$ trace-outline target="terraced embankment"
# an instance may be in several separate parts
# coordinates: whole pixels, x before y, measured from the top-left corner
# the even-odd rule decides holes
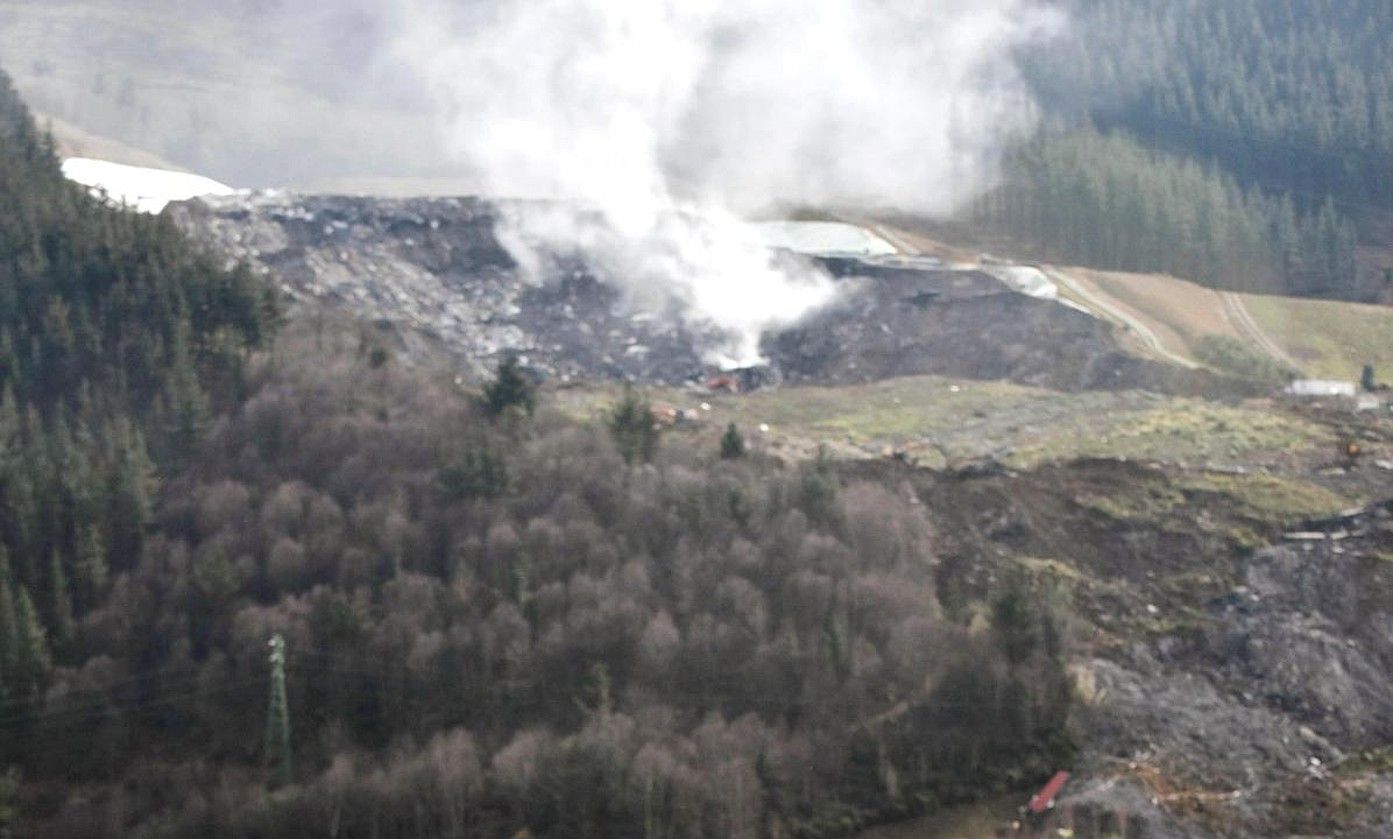
[[[1143,318],[1107,295],[1063,269],[1047,269],[1046,274],[1070,294],[1070,299],[1082,305],[1095,315],[1123,327],[1142,352],[1159,360],[1195,370],[1200,365],[1190,358],[1169,348],[1156,329]]]
[[[1372,364],[1383,381],[1393,380],[1393,307],[1320,300],[1252,295],[1241,295],[1245,308],[1263,331],[1268,335],[1310,375],[1314,377],[1359,380],[1363,364]]]
[[[1127,314],[1154,334],[1169,353],[1193,359],[1198,342],[1210,335],[1238,339],[1285,367],[1313,377],[1358,380],[1363,364],[1372,363],[1378,369],[1393,369],[1393,307],[1335,301],[1217,291],[1166,275],[1143,275],[1070,268],[1067,273],[1087,286],[1095,301]]]
[[[1267,334],[1251,315],[1244,301],[1243,297],[1233,292],[1221,292],[1220,296],[1223,302],[1225,315],[1238,331],[1252,344],[1275,360],[1294,370],[1300,370],[1302,365],[1294,359]]]
[[[1377,370],[1393,370],[1393,307],[1316,299],[1223,292],[1168,275],[1115,272],[1076,267],[1044,267],[1060,286],[1064,296],[1120,329],[1120,338],[1141,356],[1191,368],[1198,366],[1197,345],[1210,335],[1240,341],[1285,368],[1313,377],[1357,380],[1364,364],[1373,364]],[[892,225],[878,224],[874,229],[907,251],[933,254],[962,264],[994,257],[967,251]]]

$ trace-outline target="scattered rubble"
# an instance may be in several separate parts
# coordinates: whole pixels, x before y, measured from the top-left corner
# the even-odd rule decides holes
[[[1286,535],[1313,536],[1303,550],[1281,545],[1259,550],[1244,564],[1240,583],[1231,594],[1210,603],[1206,632],[1184,654],[1166,656],[1164,638],[1153,647],[1133,645],[1124,657],[1093,661],[1093,684],[1105,698],[1083,714],[1089,741],[1142,755],[1174,782],[1194,787],[1233,788],[1229,797],[1160,801],[1169,810],[1222,823],[1240,835],[1262,834],[1267,825],[1289,823],[1293,810],[1329,805],[1322,831],[1364,834],[1361,819],[1376,818],[1392,804],[1386,785],[1366,785],[1383,797],[1339,807],[1350,793],[1343,765],[1356,750],[1393,739],[1393,570],[1386,558],[1393,547],[1393,500],[1332,516],[1298,523],[1299,530]],[[1101,754],[1092,768],[1100,775],[1110,772]]]
[[[1073,664],[1089,687],[1075,717],[1083,752],[1054,811],[1073,820],[1056,826],[1080,836],[1119,831],[1142,836],[1205,835],[1218,825],[1230,835],[1269,835],[1309,824],[1312,832],[1386,836],[1393,805],[1393,760],[1367,756],[1393,736],[1393,501],[1305,521],[1251,520],[1224,505],[1221,491],[1167,483],[1167,467],[1115,457],[1014,471],[995,453],[936,473],[908,468],[917,450],[894,446],[856,468],[899,470],[941,522],[941,561],[971,565],[961,600],[983,595],[1007,568],[1027,567],[1078,588],[1080,649]],[[444,350],[482,371],[504,352],[521,352],[530,368],[555,379],[604,377],[690,385],[687,406],[654,405],[656,423],[711,422],[710,390],[741,392],[782,382],[855,382],[914,373],[1012,379],[1066,390],[1134,387],[1193,392],[1214,379],[1129,356],[1119,350],[1106,325],[1065,307],[1011,292],[987,274],[904,260],[842,257],[824,263],[844,289],[838,303],[764,342],[771,366],[720,372],[703,365],[702,350],[711,339],[674,319],[635,313],[584,265],[573,263],[538,285],[527,281],[494,235],[497,205],[475,199],[397,200],[261,196],[191,201],[169,209],[176,221],[207,243],[273,274],[297,304],[336,306],[390,325],[424,352]],[[1096,394],[1031,402],[1025,413],[997,412],[968,427],[978,446],[1006,444],[1025,426],[1049,423]],[[1393,464],[1368,449],[1374,470],[1345,467],[1304,477],[1383,485]],[[1137,393],[1126,398],[1143,408],[1159,397]],[[769,422],[749,423],[769,435]]]
[[[1176,465],[1096,458],[1012,473],[920,473],[915,485],[940,525],[943,556],[985,593],[1005,569],[1020,568],[1069,594],[1074,652],[1069,668],[1076,686],[1075,737],[1081,748],[1070,781],[1045,824],[1001,835],[1052,836],[1065,829],[1079,837],[1136,836],[1388,835],[1393,813],[1393,750],[1381,748],[1393,734],[1393,500],[1305,520],[1255,519],[1238,495],[1184,491],[1195,479]],[[1283,533],[1318,533],[1311,541],[1280,541]],[[1087,499],[1105,497],[1114,503],[1096,506]],[[876,460],[865,468],[892,468]]]
[[[715,390],[746,391],[788,382],[845,383],[921,373],[1019,381],[1067,390],[1140,387],[1163,391],[1201,392],[1213,386],[1212,377],[1139,359],[1121,350],[1107,324],[1055,303],[1016,292],[988,272],[948,267],[936,259],[885,255],[800,256],[782,251],[774,258],[812,260],[840,283],[839,299],[795,328],[765,336],[762,349],[770,364],[737,371],[714,371],[704,360],[725,336],[669,312],[641,311],[575,256],[557,256],[541,277],[529,279],[494,232],[503,213],[527,212],[531,204],[477,199],[391,199],[262,193],[203,198],[172,204],[166,212],[178,225],[212,248],[272,275],[296,305],[322,305],[395,330],[408,357],[445,352],[480,375],[507,352],[525,355],[529,366],[550,379],[609,378],[668,385],[704,381]]]
[[[934,374],[971,379],[1002,379],[1067,391],[1140,388],[1162,392],[1204,394],[1224,389],[1212,374],[1148,361],[1122,351],[1110,326],[1082,312],[1013,291],[988,273],[972,270],[867,266],[858,272],[847,264],[834,268],[847,288],[841,304],[815,313],[797,326],[766,338],[765,349],[789,382],[828,383],[858,383],[899,376]]]
[[[701,352],[720,336],[698,332],[679,318],[658,317],[629,308],[618,291],[598,280],[585,264],[562,263],[544,283],[531,282],[494,234],[504,204],[476,199],[388,199],[357,197],[307,197],[267,193],[248,196],[200,199],[173,205],[168,211],[177,224],[208,245],[234,259],[245,260],[272,276],[295,304],[323,304],[363,319],[391,324],[411,350],[426,354],[443,350],[481,373],[507,352],[525,356],[529,367],[549,378],[562,381],[594,377],[673,383],[699,378],[707,371]]]

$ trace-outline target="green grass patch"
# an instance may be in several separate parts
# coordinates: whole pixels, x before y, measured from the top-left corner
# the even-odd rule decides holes
[[[699,411],[704,402],[712,410],[699,412],[703,425],[724,429],[732,421],[748,436],[762,425],[769,425],[773,434],[861,446],[909,444],[940,433],[953,431],[992,413],[1017,407],[1050,395],[1047,391],[1001,382],[964,381],[932,376],[913,376],[864,384],[832,387],[814,386],[785,387],[738,395],[669,388],[653,388],[646,390],[651,402]],[[552,402],[564,413],[577,418],[596,417],[617,398],[618,388],[602,385],[554,389]]]
[[[1241,503],[1260,518],[1286,521],[1297,518],[1334,514],[1350,506],[1353,501],[1324,487],[1274,475],[1262,474],[1237,475],[1205,472],[1185,475],[1177,480],[1186,489],[1224,494]]]
[[[1029,557],[1020,557],[1015,560],[1021,568],[1030,573],[1057,579],[1071,583],[1087,582],[1088,578],[1074,566],[1056,559]]]
[[[1361,751],[1351,755],[1339,765],[1337,772],[1343,776],[1351,776],[1365,774],[1386,774],[1393,771],[1393,748],[1382,746]]]
[[[996,453],[1010,466],[1023,469],[1083,457],[1119,457],[1183,464],[1249,464],[1254,453],[1326,450],[1334,446],[1333,432],[1315,422],[1261,405],[1243,406],[1133,392],[1062,393],[1001,382],[964,381],[932,376],[916,376],[842,387],[786,387],[741,395],[713,394],[697,389],[650,388],[647,394],[652,403],[691,410],[699,421],[676,431],[715,443],[729,423],[734,422],[754,449],[778,450],[783,456],[799,457],[824,445],[833,457],[879,456],[888,447],[905,450],[919,463],[932,468]],[[581,420],[598,418],[618,397],[620,388],[602,383],[550,389],[543,402],[552,409]]]
[[[1246,295],[1243,302],[1264,331],[1300,363],[1309,376],[1358,381],[1363,364],[1372,363],[1382,381],[1393,380],[1393,307],[1388,307],[1332,301],[1251,295]]]
[[[1196,463],[1230,463],[1251,452],[1263,450],[1290,451],[1327,447],[1333,443],[1329,431],[1311,422],[1285,414],[1188,399],[1176,399],[1154,408],[1095,418],[1091,428],[1065,427],[1046,430],[1045,437],[1019,448],[1012,458],[1016,465],[1027,467],[1045,461],[1084,457],[1127,457],[1136,459]]]
[[[1002,382],[967,382],[928,376],[919,376],[844,387],[800,387],[754,393],[737,400],[736,411],[752,419],[787,428],[796,428],[812,434],[841,437],[856,444],[881,441],[902,443],[941,429],[956,427],[980,415],[1026,403],[1042,394],[1038,390]]]
[[[1088,509],[1094,510],[1117,520],[1156,522],[1166,518],[1186,502],[1183,492],[1166,482],[1157,480],[1145,482],[1134,487],[1132,491],[1102,495],[1082,495],[1075,498],[1075,502]]]
[[[1194,354],[1197,360],[1213,368],[1244,378],[1262,382],[1271,386],[1282,386],[1297,376],[1296,372],[1245,342],[1228,336],[1218,335],[1206,335],[1194,344]]]

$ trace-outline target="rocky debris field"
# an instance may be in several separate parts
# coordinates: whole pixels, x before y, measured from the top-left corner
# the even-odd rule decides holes
[[[268,273],[298,306],[322,306],[379,324],[410,357],[427,357],[443,350],[467,370],[482,373],[506,353],[520,353],[528,366],[547,379],[607,378],[671,384],[700,379],[714,371],[705,362],[721,334],[670,311],[641,310],[579,259],[558,258],[541,278],[528,279],[495,232],[502,213],[527,212],[531,204],[473,199],[396,199],[303,196],[265,193],[201,199],[175,204],[167,211],[176,223],[213,249]],[[847,383],[919,373],[1017,381],[1067,390],[1135,387],[1199,393],[1218,386],[1208,374],[1176,369],[1134,357],[1121,350],[1109,325],[1062,305],[1013,292],[998,279],[978,271],[950,269],[932,260],[893,258],[805,258],[784,254],[781,258],[812,259],[839,283],[837,300],[793,328],[765,335],[762,348],[778,382]]]
[[[572,265],[540,284],[530,283],[495,235],[501,207],[476,199],[388,199],[345,197],[298,197],[263,194],[219,199],[202,199],[175,205],[169,211],[177,223],[211,248],[267,272],[297,306],[321,305],[390,330],[410,355],[425,358],[442,351],[480,372],[506,353],[520,353],[525,364],[544,376],[564,381],[574,376],[628,378],[646,381],[680,381],[702,371],[701,349],[711,337],[694,333],[679,320],[626,311],[620,293],[596,279],[583,265]]]
[[[975,271],[929,273],[920,283],[944,286],[940,293],[900,280],[881,278],[858,279],[840,306],[816,313],[802,324],[766,339],[767,350],[790,382],[855,383],[916,374],[934,374],[976,379],[1007,380],[1065,391],[1142,388],[1177,393],[1219,392],[1224,386],[1209,373],[1173,367],[1133,356],[1120,349],[1110,326],[1086,314],[1053,302],[1003,290],[999,282]]]
[[[1026,470],[918,472],[912,484],[939,521],[944,562],[966,569],[984,593],[1001,574],[1025,572],[1068,607],[1077,693],[1076,737],[1081,749],[1075,777],[1043,835],[1065,827],[1079,836],[1244,836],[1319,835],[1384,836],[1393,834],[1393,644],[1393,502],[1374,503],[1333,516],[1301,517],[1302,495],[1278,488],[1271,476],[1219,474],[1155,463],[1093,458]],[[1349,487],[1386,477],[1367,464],[1350,468]]]
[[[639,312],[584,264],[563,261],[539,283],[527,280],[495,233],[500,205],[474,199],[394,200],[265,196],[189,201],[167,211],[203,242],[274,275],[303,318],[322,307],[376,322],[407,356],[451,358],[459,368],[482,373],[504,353],[517,352],[578,412],[613,397],[614,385],[560,388],[567,380],[624,379],[677,387],[652,391],[713,419],[675,433],[714,434],[738,419],[758,451],[784,433],[813,442],[838,434],[855,451],[887,444],[905,456],[850,460],[847,470],[895,470],[935,518],[937,559],[962,591],[941,591],[945,603],[981,604],[1006,574],[1024,574],[1064,607],[1077,697],[1075,775],[1046,827],[1085,836],[1393,835],[1393,505],[1367,501],[1392,496],[1393,419],[1288,405],[1268,400],[1218,402],[1156,393],[1242,393],[1243,384],[1132,357],[1119,349],[1109,326],[1067,307],[1013,293],[986,274],[897,259],[826,260],[842,292],[835,303],[763,342],[771,369],[743,380],[805,385],[738,397],[684,386],[711,373],[702,356],[715,337],[675,317]],[[1363,461],[1343,460],[1335,444],[1349,437],[1365,445]],[[954,379],[889,379],[912,374],[949,375]],[[1035,388],[967,379],[1008,379]]]

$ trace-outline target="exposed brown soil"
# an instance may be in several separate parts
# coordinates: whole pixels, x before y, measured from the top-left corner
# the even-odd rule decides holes
[[[1018,472],[1000,467],[931,471],[872,461],[856,468],[898,471],[938,522],[940,560],[963,587],[942,593],[946,603],[979,603],[1005,574],[1025,573],[1073,614],[1069,641],[1078,690],[1077,735],[1083,750],[1060,808],[1037,836],[1068,826],[1078,837],[1112,835],[1160,836],[1379,835],[1393,806],[1392,762],[1368,754],[1369,745],[1393,739],[1393,607],[1393,503],[1376,504],[1352,513],[1301,518],[1299,495],[1281,507],[1267,478],[1221,475],[1156,463],[1094,458]],[[1373,492],[1393,490],[1388,472],[1367,464],[1344,470],[1309,460],[1290,463],[1280,478],[1298,485],[1332,482]],[[951,810],[883,836],[949,836],[958,818]],[[1337,412],[1320,411],[1310,418],[1383,440],[1393,439],[1393,422],[1378,418],[1352,430]],[[1326,534],[1297,540],[1290,533]]]

